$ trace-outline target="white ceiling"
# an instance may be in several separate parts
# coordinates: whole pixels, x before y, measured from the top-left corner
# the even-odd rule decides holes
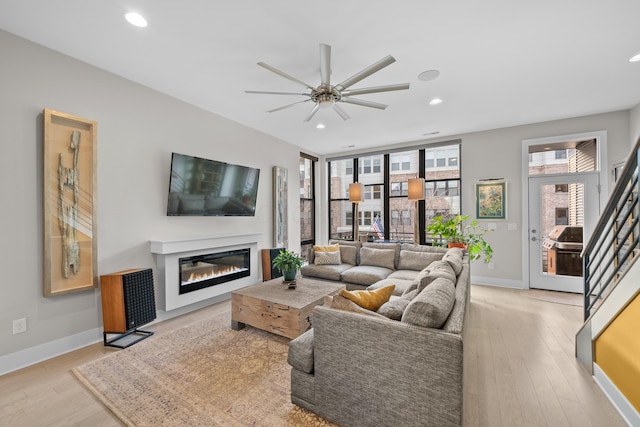
[[[120,0],[98,1],[76,0],[0,0],[0,28],[45,46],[319,154],[336,153],[429,138],[428,133],[439,132],[437,137],[631,108],[640,102],[640,63],[629,63],[627,59],[640,52],[640,0],[546,0],[530,1],[496,0],[414,0],[410,1],[348,0],[300,1],[286,0],[239,0],[226,2],[206,0]],[[332,82],[338,83],[389,54],[398,61],[350,88],[410,82],[410,90],[363,95],[359,98],[390,105],[385,111],[342,103],[351,118],[344,122],[333,110],[320,110],[310,123],[302,122],[312,107],[309,102],[270,114],[265,111],[305,98],[301,97],[247,94],[243,90],[298,91],[304,88],[256,65],[261,60],[316,87],[319,83],[319,43],[332,45]],[[139,11],[149,22],[147,29],[134,28],[123,19],[124,11]],[[418,81],[419,72],[434,69],[442,73],[435,81]],[[428,101],[435,96],[445,100],[439,106],[429,106]],[[319,121],[327,125],[322,131],[314,128]]]

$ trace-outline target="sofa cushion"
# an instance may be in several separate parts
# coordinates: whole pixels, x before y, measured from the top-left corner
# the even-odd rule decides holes
[[[315,251],[314,258],[314,264],[319,265],[337,265],[341,264],[341,252],[339,251],[330,252],[322,251]]]
[[[383,267],[392,270],[395,268],[395,249],[384,249],[365,247],[360,248],[360,265],[373,266]]]
[[[357,265],[357,260],[358,248],[354,246],[346,245],[340,245],[340,255],[342,263],[353,265]]]
[[[449,262],[454,271],[456,275],[459,275],[462,270],[464,251],[460,248],[450,248],[445,254],[442,259]]]
[[[436,261],[420,272],[416,278],[418,292],[420,292],[437,278],[442,277],[449,279],[455,284],[456,282],[456,275],[449,262],[443,260],[439,261]]]
[[[348,291],[345,289],[340,289],[339,294],[347,299],[368,310],[375,311],[386,302],[389,300],[395,288],[395,285],[390,285],[382,288],[371,290],[362,290]]]
[[[367,309],[360,306],[354,302],[339,294],[334,296],[326,296],[324,305],[334,309],[354,312],[367,315],[386,319],[386,317],[373,311]]]
[[[407,250],[417,252],[441,253],[443,256],[447,249],[439,246],[421,245],[418,245],[410,243],[405,243],[401,245],[401,250]]]
[[[403,294],[403,296],[399,298],[395,298],[391,299],[382,305],[377,311],[377,313],[381,314],[393,320],[401,320],[404,311],[413,298],[418,294],[417,290],[407,293]]]
[[[354,284],[368,286],[388,277],[394,270],[382,267],[362,265],[358,265],[350,268],[343,272],[342,273],[342,281],[348,283],[352,283]]]
[[[443,255],[442,253],[425,252],[419,252],[407,250],[401,250],[398,266],[398,270],[409,270],[420,271],[435,261],[442,259]]]
[[[373,290],[377,289],[391,285],[396,285],[392,296],[400,296],[404,293],[406,289],[414,284],[414,280],[397,279],[393,278],[389,278],[378,281],[365,289],[369,290]]]
[[[454,284],[451,280],[444,278],[437,278],[428,286],[414,298],[406,308],[400,321],[417,326],[433,328],[442,328],[448,317],[453,307],[455,300],[455,288]]]
[[[410,270],[397,270],[393,272],[387,277],[390,279],[395,279],[404,280],[415,281],[420,271]]]
[[[301,268],[301,273],[303,276],[314,277],[328,280],[339,281],[341,280],[341,276],[343,272],[353,267],[352,265],[347,264],[343,264],[337,265],[320,265],[310,264],[306,265]]]
[[[290,342],[289,345],[288,358],[288,362],[293,368],[312,375],[314,368],[314,330],[310,329]]]

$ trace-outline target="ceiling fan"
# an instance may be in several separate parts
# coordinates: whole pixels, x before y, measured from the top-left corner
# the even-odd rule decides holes
[[[331,65],[331,46],[324,44],[320,44],[320,72],[321,82],[319,86],[314,87],[278,69],[263,62],[258,62],[258,65],[270,71],[307,88],[309,92],[296,93],[291,92],[255,91],[245,91],[246,93],[255,94],[290,95],[299,95],[307,97],[307,99],[273,109],[267,112],[279,111],[298,104],[311,101],[315,104],[304,120],[309,122],[320,108],[332,108],[344,120],[350,119],[349,115],[337,104],[341,102],[384,110],[388,105],[355,98],[351,96],[374,93],[409,89],[409,83],[397,84],[348,90],[348,88],[385,67],[396,61],[390,54],[335,86],[330,83]]]

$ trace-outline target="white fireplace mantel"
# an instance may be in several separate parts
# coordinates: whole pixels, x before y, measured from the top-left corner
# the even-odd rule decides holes
[[[168,311],[219,296],[258,282],[258,260],[257,243],[262,234],[250,233],[252,234],[224,234],[186,238],[175,238],[164,240],[150,240],[150,252],[154,255],[158,273],[158,305],[161,310]],[[250,248],[250,276],[184,294],[179,294],[179,258],[201,255],[217,251],[234,250],[244,248]]]

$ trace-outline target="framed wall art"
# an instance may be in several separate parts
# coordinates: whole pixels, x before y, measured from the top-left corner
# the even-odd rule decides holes
[[[97,261],[97,122],[52,110],[45,109],[43,113],[44,119],[44,174],[44,284],[43,288],[44,296],[51,296],[94,288],[98,287]]]
[[[506,197],[507,183],[503,180],[493,180],[480,182],[475,184],[476,200],[476,218],[479,220],[485,220],[506,219],[506,214],[507,202]]]
[[[273,247],[288,247],[288,205],[287,201],[288,195],[288,172],[286,168],[275,166],[273,168],[273,222]]]

